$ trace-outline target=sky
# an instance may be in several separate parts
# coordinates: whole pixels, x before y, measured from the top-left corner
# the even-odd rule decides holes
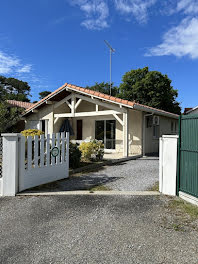
[[[38,100],[38,93],[45,90],[53,91],[67,82],[84,87],[88,85],[92,85],[96,82],[109,82],[109,51],[103,40],[107,40],[112,46],[116,50],[112,58],[112,80],[116,86],[121,83],[123,74],[131,70],[148,66],[150,70],[156,70],[168,75],[172,82],[173,87],[178,90],[179,95],[178,99],[182,107],[193,107],[197,105],[198,89],[198,0],[93,0],[7,0],[0,0],[1,7],[0,26],[0,75],[8,77],[14,77],[29,83],[31,87],[31,101]]]

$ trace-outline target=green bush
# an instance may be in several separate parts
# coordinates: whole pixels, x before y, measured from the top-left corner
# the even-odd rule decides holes
[[[85,142],[81,143],[80,147],[79,148],[82,153],[82,157],[87,160],[95,159],[96,160],[102,160],[104,155],[104,143],[103,145],[102,141],[94,140],[90,142]]]
[[[32,136],[32,137],[36,135],[41,136],[43,133],[44,135],[44,132],[40,130],[36,129],[27,129],[29,130],[25,130],[21,132],[22,135],[27,137],[28,136]]]
[[[77,144],[70,143],[69,146],[69,167],[75,169],[73,168],[77,168],[80,167],[81,155],[81,150],[80,152],[79,148]]]

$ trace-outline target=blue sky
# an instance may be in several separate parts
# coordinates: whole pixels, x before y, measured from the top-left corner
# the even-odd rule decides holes
[[[192,0],[103,0],[28,0],[8,0],[1,1],[0,32],[0,75],[18,78],[28,82],[32,89],[32,101],[38,99],[38,92],[45,90],[54,90],[66,82],[82,86],[91,85],[96,82],[109,81],[109,51],[104,43],[104,39],[108,40],[116,50],[113,56],[113,81],[117,86],[121,82],[122,76],[126,71],[147,66],[152,70],[157,70],[168,75],[172,81],[173,87],[179,91],[179,97],[182,107],[197,106],[198,66],[198,0]]]

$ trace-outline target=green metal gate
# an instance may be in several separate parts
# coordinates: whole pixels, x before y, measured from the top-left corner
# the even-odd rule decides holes
[[[179,132],[178,155],[178,164],[177,185],[177,192],[181,191],[194,196],[198,198],[198,115],[181,115],[179,122]]]

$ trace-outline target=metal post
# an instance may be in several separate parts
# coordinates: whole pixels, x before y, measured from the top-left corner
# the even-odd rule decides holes
[[[107,45],[110,50],[110,94],[111,96],[112,84],[112,52],[116,52],[115,51],[111,46],[105,39],[104,41],[106,45]]]
[[[110,48],[110,96],[111,94],[111,83],[112,75],[111,77],[112,71],[112,51]]]
[[[180,152],[181,146],[181,125],[182,115],[180,115],[179,120],[179,133],[178,144],[177,159],[177,180],[176,178],[177,184],[177,188],[176,192],[177,196],[179,195],[180,181],[180,156],[181,150]]]

